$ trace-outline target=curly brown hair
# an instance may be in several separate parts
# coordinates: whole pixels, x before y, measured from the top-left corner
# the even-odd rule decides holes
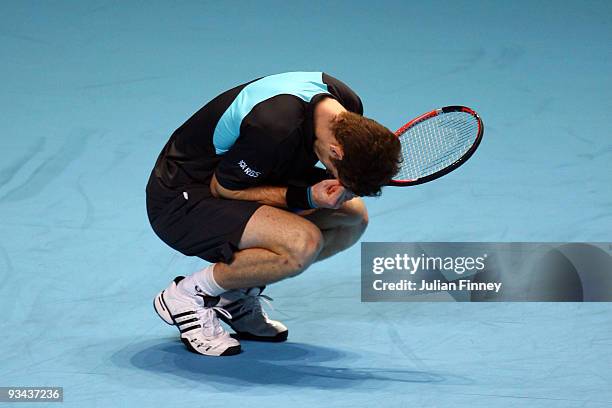
[[[387,128],[375,121],[349,111],[345,111],[338,115],[332,124],[331,129],[336,139],[343,149],[344,154],[342,160],[332,160],[338,171],[338,176],[342,184],[358,196],[377,196],[381,194],[381,187],[387,184],[398,171],[401,160],[401,146],[398,138]]]

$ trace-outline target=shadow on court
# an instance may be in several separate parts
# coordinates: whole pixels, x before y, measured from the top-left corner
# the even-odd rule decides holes
[[[232,388],[271,384],[302,387],[325,388],[336,388],[355,387],[358,383],[373,381],[384,383],[393,382],[418,383],[470,383],[470,380],[453,376],[449,376],[431,372],[397,369],[387,369],[378,367],[362,368],[353,367],[358,355],[329,348],[297,343],[270,344],[250,342],[243,342],[243,353],[237,356],[217,358],[199,356],[187,351],[181,343],[175,340],[134,343],[116,352],[111,359],[117,365],[129,368],[136,368],[161,375],[175,376],[221,388],[227,387],[230,383]]]

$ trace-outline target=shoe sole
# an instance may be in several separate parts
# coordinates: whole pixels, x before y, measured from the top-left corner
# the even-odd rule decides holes
[[[267,336],[259,336],[246,332],[239,332],[234,329],[237,335],[240,340],[245,340],[265,342],[283,342],[287,340],[288,336],[288,331],[286,331],[279,333],[275,336],[271,337]]]
[[[178,324],[174,318],[170,313],[166,303],[165,302],[163,295],[165,291],[162,291],[155,297],[153,303],[154,309],[157,315],[167,324],[178,328]],[[197,351],[186,339],[181,336],[181,340],[184,344],[188,350],[196,354],[215,357],[220,356],[228,356],[240,354],[242,350],[240,345],[228,347],[224,352],[218,355],[210,354],[204,354]]]
[[[188,350],[193,353],[200,355],[211,356],[211,357],[224,356],[230,356],[240,354],[242,350],[240,345],[228,347],[224,352],[218,355],[207,354],[203,354],[197,351],[190,343],[187,339],[181,337],[181,340]]]

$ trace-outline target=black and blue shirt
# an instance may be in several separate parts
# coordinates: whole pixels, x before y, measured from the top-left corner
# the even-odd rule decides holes
[[[322,72],[290,72],[263,77],[236,87],[221,94],[208,103],[175,131],[159,156],[154,171],[163,184],[172,189],[197,184],[208,184],[214,172],[220,185],[231,190],[240,190],[259,185],[313,184],[322,179],[320,169],[314,167],[318,160],[312,148],[315,140],[313,119],[314,105],[325,97],[334,98],[348,110],[361,115],[363,111],[362,102],[355,92],[342,82]]]

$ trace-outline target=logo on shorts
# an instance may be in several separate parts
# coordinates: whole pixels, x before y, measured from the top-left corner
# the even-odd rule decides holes
[[[238,164],[244,172],[247,175],[255,178],[260,176],[261,172],[257,171],[254,170],[249,167],[244,160],[240,160]]]

